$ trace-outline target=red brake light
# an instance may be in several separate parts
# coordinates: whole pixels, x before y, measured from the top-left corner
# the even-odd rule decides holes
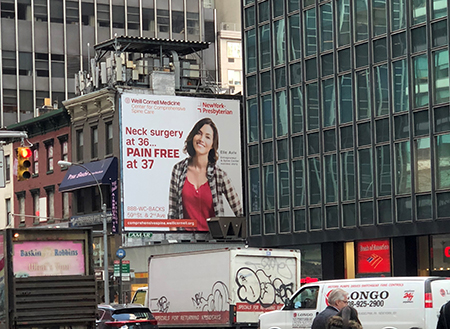
[[[136,323],[147,323],[153,325],[157,325],[157,320],[155,319],[151,319],[149,320],[137,320],[119,321],[113,321],[105,322],[106,325],[119,328],[123,326],[124,325]]]
[[[425,308],[432,308],[433,306],[432,297],[432,293],[425,293]]]

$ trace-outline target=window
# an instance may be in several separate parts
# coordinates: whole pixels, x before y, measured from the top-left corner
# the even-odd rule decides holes
[[[69,193],[62,193],[62,216],[64,219],[68,219],[69,217]]]
[[[39,154],[38,149],[36,146],[33,150],[33,173],[34,175],[38,175],[39,173]]]
[[[96,125],[95,127],[91,127],[91,158],[97,158],[98,156],[98,128]]]
[[[36,53],[35,55],[36,75],[40,77],[49,77],[49,55],[44,53]]]
[[[83,159],[83,155],[84,149],[83,151],[84,144],[84,140],[83,131],[81,130],[77,130],[76,133],[76,149],[77,161],[82,161]]]
[[[61,160],[66,161],[68,161],[68,141],[66,140],[61,142]]]
[[[11,172],[11,159],[10,155],[6,155],[5,158],[5,181],[8,182],[11,180],[11,176],[10,178]]]
[[[324,190],[325,196],[325,203],[333,202],[337,202],[337,188],[338,184],[337,165],[337,158],[336,154],[330,154],[324,156],[324,175],[325,181],[324,185],[325,191]]]
[[[116,28],[123,29],[125,25],[125,13],[124,6],[114,5],[112,7],[113,18],[112,23],[113,21],[113,28]]]
[[[45,188],[47,196],[47,213],[46,217],[49,217],[49,219],[54,219],[55,215],[54,210],[54,198],[55,188],[54,186],[50,186]]]
[[[54,152],[53,141],[50,141],[52,142],[47,145],[46,144],[47,160],[47,172],[53,172],[53,158]]]
[[[22,193],[17,193],[18,203],[19,209],[18,209],[20,216],[20,224],[25,224],[25,192],[20,192]]]
[[[438,189],[450,188],[450,134],[441,135],[436,137],[436,153],[437,157],[436,180],[437,180],[436,184]]]
[[[127,16],[128,21],[127,22],[129,31],[130,30],[139,30],[140,19],[139,16],[139,7],[129,6],[128,7],[128,11]]]
[[[105,124],[106,138],[106,154],[112,154],[113,152],[113,127],[112,122],[109,122]]]
[[[84,195],[86,194],[86,190],[84,189],[80,189],[82,190],[76,190],[76,196],[77,214],[84,213],[85,209],[84,204]]]
[[[1,18],[5,18],[14,19],[15,17],[15,15],[14,2],[10,3],[6,3],[2,2],[1,5]]]
[[[111,20],[110,19],[110,6],[105,4],[97,4],[97,19],[99,27],[109,28]]]
[[[79,10],[78,1],[76,1],[66,0],[66,20],[67,24],[79,24]]]
[[[415,141],[415,166],[416,172],[415,176],[416,180],[416,192],[422,192],[431,190],[431,159],[430,142],[430,138],[420,138]]]
[[[47,11],[47,0],[35,0],[34,3],[35,8],[34,9],[35,20],[39,22],[47,22],[48,18]]]
[[[12,199],[8,198],[6,199],[5,200],[6,219],[6,226],[9,227],[10,227],[12,223],[11,206],[11,200]]]
[[[228,83],[231,85],[241,85],[241,71],[239,70],[228,70]]]
[[[158,32],[165,33],[169,33],[169,22],[170,24],[169,17],[169,10],[157,9],[157,18]]]
[[[249,170],[249,190],[250,212],[252,212],[259,211],[261,207],[260,208],[261,203],[260,188],[260,179],[259,175],[260,169],[258,168],[254,168]]]
[[[241,58],[241,43],[239,42],[233,42],[229,41],[228,43],[227,41],[227,57],[230,58]]]
[[[304,176],[304,167],[303,160],[297,160],[299,161],[295,161],[292,163],[292,167],[293,175],[292,173],[294,201],[294,206],[301,206],[305,205],[305,196],[304,181],[305,183]]]
[[[40,199],[39,190],[35,190],[37,191],[32,191],[33,209],[33,223],[39,223],[39,218],[40,214],[39,209],[40,211]]]
[[[15,75],[16,73],[16,53],[13,51],[8,51],[4,50],[2,51],[3,59],[2,57],[3,65],[3,74],[11,75]]]
[[[83,25],[94,26],[95,24],[94,8],[94,4],[92,3],[90,3],[82,2],[82,8],[81,6],[82,12],[82,23]]]
[[[274,59],[274,65],[284,64],[285,60],[285,48],[286,44],[285,39],[285,19],[280,19],[282,20],[278,20],[273,23],[273,37],[274,43],[273,47]]]
[[[59,0],[51,0],[50,3],[50,21],[54,23],[63,23],[63,3]]]

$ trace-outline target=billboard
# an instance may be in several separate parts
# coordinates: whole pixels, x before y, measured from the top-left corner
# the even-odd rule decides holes
[[[390,273],[390,268],[391,264],[390,259],[390,243],[388,239],[386,240],[381,240],[361,241],[357,242],[357,274],[374,273]]]
[[[123,230],[128,231],[151,231],[179,229],[193,231],[207,231],[205,217],[242,215],[242,191],[240,117],[240,105],[238,100],[123,93],[120,100],[121,122],[121,157],[123,193]]]

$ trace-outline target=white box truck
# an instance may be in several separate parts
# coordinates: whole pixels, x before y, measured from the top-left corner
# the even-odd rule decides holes
[[[213,327],[218,328],[257,328],[259,314],[281,308],[284,304],[285,299],[290,297],[299,288],[300,278],[300,251],[296,250],[245,248],[226,248],[224,249],[210,250],[164,255],[157,255],[149,258],[148,289],[142,289],[137,291],[133,299],[133,303],[141,301],[150,308],[161,328]],[[138,297],[144,293],[145,298]]]
[[[331,290],[338,288],[344,289],[348,294],[349,305],[357,309],[361,323],[364,329],[409,329],[413,328],[428,329],[435,329],[441,306],[450,299],[450,278],[438,277],[378,277],[372,278],[323,281],[304,285],[291,298],[282,309],[260,315],[260,329],[309,329],[315,316],[327,307],[327,297]]]

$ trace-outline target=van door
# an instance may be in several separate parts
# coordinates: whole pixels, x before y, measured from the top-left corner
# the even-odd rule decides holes
[[[426,322],[426,329],[435,329],[437,324],[438,319],[441,306],[450,300],[450,279],[441,278],[443,279],[430,279],[426,281],[425,285],[426,285],[425,289],[426,293],[425,298]]]
[[[298,292],[298,294],[291,299],[291,304],[288,308],[292,310],[291,315],[287,320],[289,322],[286,327],[296,329],[311,328],[313,320],[318,312],[317,307],[319,302],[318,299],[319,294],[320,286],[306,286]]]

